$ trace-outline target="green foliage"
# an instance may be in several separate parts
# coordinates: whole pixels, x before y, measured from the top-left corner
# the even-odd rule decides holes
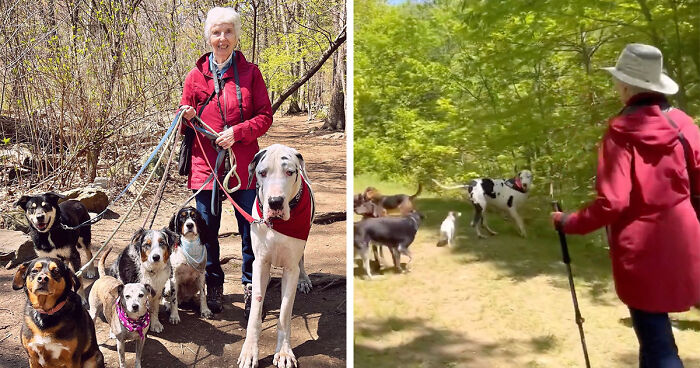
[[[589,197],[595,168],[597,144],[610,118],[621,108],[607,73],[598,71],[600,67],[613,65],[625,44],[633,42],[653,43],[662,50],[668,74],[682,86],[672,102],[692,115],[700,113],[700,7],[697,2],[683,1],[572,1],[553,0],[528,2],[437,0],[423,4],[409,3],[393,6],[379,0],[359,0],[355,2],[354,158],[356,174],[373,173],[385,179],[428,182],[430,178],[461,182],[477,176],[509,176],[520,169],[529,168],[535,173],[535,189],[545,194],[553,184],[557,195],[565,188],[568,197],[576,203]]]

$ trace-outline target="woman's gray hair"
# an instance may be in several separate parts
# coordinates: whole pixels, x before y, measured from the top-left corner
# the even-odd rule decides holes
[[[207,13],[207,17],[204,24],[204,34],[207,41],[209,40],[211,33],[211,27],[217,24],[233,24],[235,35],[237,40],[240,40],[241,32],[241,18],[239,13],[232,8],[226,7],[214,7]]]

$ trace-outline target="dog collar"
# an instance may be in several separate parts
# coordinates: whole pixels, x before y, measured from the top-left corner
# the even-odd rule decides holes
[[[516,176],[516,177],[509,179],[506,181],[506,185],[514,190],[515,190],[522,193],[526,193],[526,190],[523,188],[521,178]]]
[[[310,232],[314,211],[314,202],[313,193],[307,181],[302,176],[302,185],[299,191],[295,197],[289,204],[290,210],[290,216],[289,220],[285,221],[276,218],[268,220],[267,225],[280,233],[301,240],[307,240]],[[254,208],[257,212],[260,219],[264,218],[261,204],[256,196]]]
[[[142,341],[145,337],[143,331],[146,327],[147,329],[150,324],[150,313],[147,308],[146,313],[138,319],[136,320],[129,318],[124,310],[119,303],[120,296],[115,302],[117,312],[120,322],[127,330],[132,332],[136,331],[139,335]]]
[[[63,301],[57,304],[52,308],[47,311],[44,310],[39,308],[40,309],[36,309],[39,313],[43,314],[52,315],[59,311],[66,303],[66,300],[63,300]]]

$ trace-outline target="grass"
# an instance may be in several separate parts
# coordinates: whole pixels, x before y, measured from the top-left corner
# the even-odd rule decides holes
[[[469,224],[474,212],[457,191],[443,192],[440,197],[424,189],[415,205],[427,216],[411,249],[415,257],[409,273],[397,276],[390,267],[382,269],[379,278],[369,282],[360,278],[364,271],[356,267],[354,308],[355,322],[355,361],[357,367],[574,367],[584,366],[565,268],[562,263],[558,239],[549,222],[549,200],[533,196],[522,212],[529,238],[521,238],[511,220],[498,213],[488,212],[489,223],[500,235],[478,240]],[[637,341],[629,322],[628,311],[615,295],[603,231],[585,237],[569,236],[569,243],[573,269],[592,365],[610,367],[629,367],[637,365]],[[672,316],[678,348],[686,366],[700,366],[700,352],[697,348],[700,326],[700,313],[693,311]],[[462,211],[458,223],[457,246],[453,249],[435,247],[439,227],[448,210]],[[403,186],[378,181],[368,175],[355,178],[356,193],[371,184],[386,194],[415,192],[415,186]]]

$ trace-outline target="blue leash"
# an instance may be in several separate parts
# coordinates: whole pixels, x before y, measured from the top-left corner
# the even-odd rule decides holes
[[[172,133],[177,124],[180,115],[183,111],[178,111],[171,125],[152,153],[137,173],[129,183],[108,205],[102,212],[93,218],[73,227],[62,224],[62,228],[69,230],[74,230],[86,226],[91,225],[101,220],[111,206],[120,199],[135,182],[138,177],[142,174],[155,157],[157,153],[162,147],[168,138]]]

